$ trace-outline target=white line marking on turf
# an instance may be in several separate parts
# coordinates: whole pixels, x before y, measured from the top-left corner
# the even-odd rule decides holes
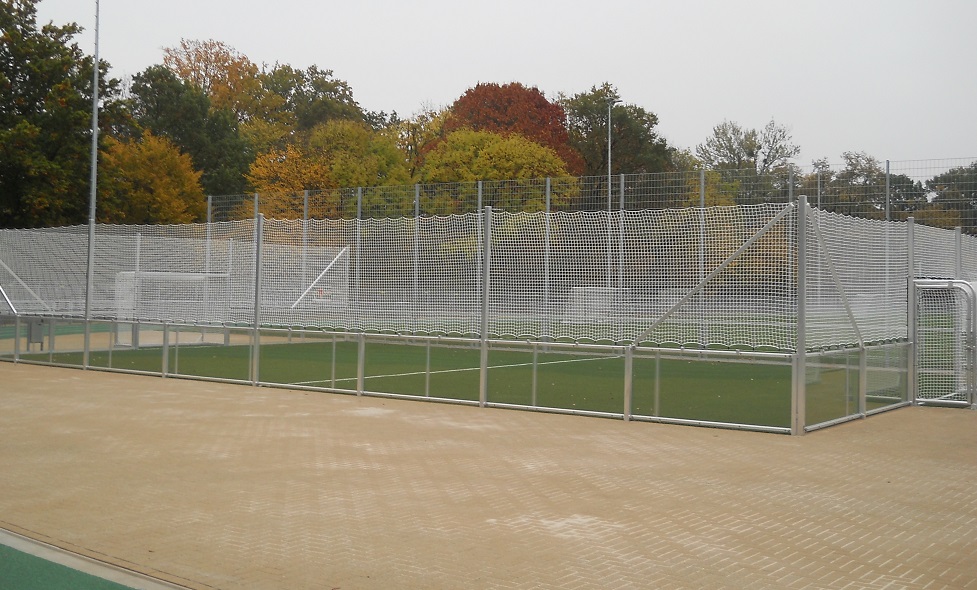
[[[579,359],[571,359],[554,361],[538,362],[537,366],[579,362],[584,362],[613,359],[624,358],[621,356],[610,356],[606,357],[599,357]],[[413,376],[427,374],[427,371],[405,372],[407,373],[364,376],[364,380],[372,379]],[[472,371],[479,371],[481,367],[467,367],[465,368],[430,371],[430,374],[439,374]],[[534,365],[531,363],[517,363],[515,364],[497,365],[489,366],[488,369],[525,367]],[[324,383],[332,383],[332,380],[316,380],[314,381],[296,382],[295,385],[310,385]],[[356,377],[336,378],[335,383],[344,382],[354,382],[358,379]]]

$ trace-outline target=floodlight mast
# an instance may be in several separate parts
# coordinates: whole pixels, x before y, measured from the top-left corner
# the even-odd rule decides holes
[[[607,129],[608,133],[607,140],[607,218],[608,229],[607,250],[607,266],[606,287],[611,288],[612,261],[611,244],[611,223],[612,201],[612,169],[611,165],[612,149],[612,107],[620,101],[608,90],[608,94],[606,97],[608,107],[607,116]]]
[[[87,276],[85,302],[85,323],[83,363],[83,367],[87,369],[89,365],[92,305],[92,292],[94,288],[93,272],[94,268],[94,241],[96,212],[98,139],[99,67],[99,0],[95,1],[95,49],[93,65],[92,132],[90,186],[88,228],[88,235]]]
[[[611,189],[612,177],[611,167],[612,151],[612,107],[621,101],[611,94],[608,94],[607,99],[608,108],[607,121],[608,134],[607,149],[607,163],[608,161],[607,172],[608,176],[607,187],[608,213],[611,211],[612,188]]]

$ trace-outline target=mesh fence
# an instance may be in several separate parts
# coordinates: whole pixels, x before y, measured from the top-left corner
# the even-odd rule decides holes
[[[492,209],[452,215],[280,220],[253,219],[178,226],[96,226],[91,317],[118,321],[317,328],[336,331],[477,337],[500,339],[648,345],[705,349],[795,350],[798,345],[800,265],[799,205],[790,202],[686,208],[516,212]],[[912,277],[973,278],[977,267],[977,238],[959,232],[897,221],[860,218],[813,208],[804,210],[804,347],[810,351],[907,339],[907,284]],[[86,298],[87,226],[53,229],[0,231],[0,313],[85,318]],[[552,196],[555,184],[546,181],[537,185],[499,186],[470,195],[415,191],[415,211],[425,198],[476,198],[488,203],[536,193]],[[909,263],[911,235],[914,261]]]
[[[809,263],[807,270],[807,344],[809,348],[822,349],[843,344],[848,345],[904,339],[908,336],[907,312],[908,264],[908,225],[903,223],[858,218],[813,209],[808,224]],[[935,229],[945,242],[952,241],[954,233]],[[921,266],[931,266],[924,261]]]
[[[296,194],[224,195],[209,198],[208,221],[228,221],[254,218],[257,213],[275,219],[376,218],[421,215],[446,215],[479,212],[484,205],[509,212],[562,211],[601,211],[679,208],[693,206],[742,205],[789,202],[793,196],[806,195],[814,208],[855,217],[899,221],[913,216],[918,224],[948,229],[961,226],[963,233],[977,235],[977,158],[881,162],[862,154],[846,154],[845,162],[831,164],[823,162],[814,167],[790,166],[760,174],[755,170],[692,170],[673,172],[565,178],[492,181],[352,188]]]

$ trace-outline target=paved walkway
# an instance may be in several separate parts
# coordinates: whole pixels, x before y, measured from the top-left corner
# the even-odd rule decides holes
[[[977,411],[908,407],[800,437],[751,433],[328,394],[322,394],[0,363],[0,528],[194,589],[388,589],[569,588],[977,589]]]

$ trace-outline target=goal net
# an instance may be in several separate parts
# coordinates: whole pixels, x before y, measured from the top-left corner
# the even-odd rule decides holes
[[[228,276],[224,274],[151,271],[123,271],[115,274],[115,317],[120,320],[146,320],[151,321],[164,320],[188,323],[210,323],[215,318],[224,316],[220,312],[227,304],[227,286]]]
[[[570,323],[583,323],[603,320],[614,317],[619,317],[630,310],[628,289],[609,287],[572,287],[563,320]]]

